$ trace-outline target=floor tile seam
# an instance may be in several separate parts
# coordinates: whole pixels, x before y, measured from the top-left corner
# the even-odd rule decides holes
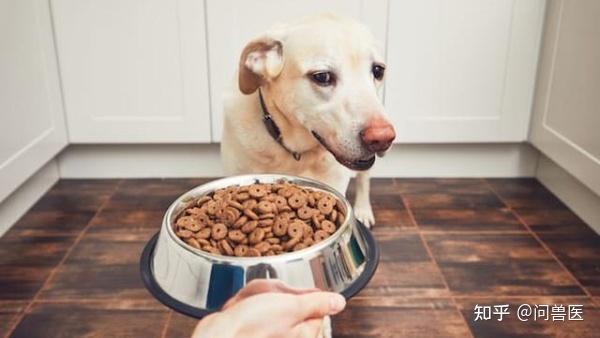
[[[419,237],[428,255],[433,263],[435,268],[443,282],[445,288],[449,294],[452,303],[457,314],[462,320],[466,327],[471,337],[475,337],[466,319],[462,314],[453,296],[453,293],[449,286],[448,282],[432,252],[422,232],[419,231]],[[409,202],[402,195],[402,201],[407,212],[411,220],[416,227],[420,230],[421,229],[414,216]]]
[[[488,187],[496,196],[510,211],[513,215],[527,230],[531,235],[544,249],[573,281],[574,281],[576,285],[582,289],[586,296],[592,297],[591,293],[581,283],[571,271],[565,265],[548,246],[531,228],[528,224],[504,199],[494,188],[490,183],[486,181]]]
[[[100,213],[108,203],[110,199],[124,180],[120,179],[115,185],[112,191],[106,199],[96,211],[92,217],[78,235],[67,251],[65,253],[59,262],[50,272],[27,306],[18,314],[16,319],[8,330],[4,337],[6,338],[10,337],[18,325],[22,320],[26,313],[29,313],[32,307],[48,284],[53,278],[60,268],[68,258],[73,250],[81,240],[87,231],[92,225],[94,220]]]

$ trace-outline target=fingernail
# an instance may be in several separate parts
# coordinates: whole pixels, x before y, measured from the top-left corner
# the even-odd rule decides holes
[[[335,295],[330,298],[330,305],[331,311],[336,312],[343,310],[346,304],[346,301],[344,297],[340,295]]]

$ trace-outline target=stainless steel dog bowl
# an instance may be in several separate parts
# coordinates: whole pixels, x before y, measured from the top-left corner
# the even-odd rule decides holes
[[[278,175],[246,175],[220,179],[197,187],[185,193],[170,206],[165,214],[160,232],[148,243],[142,255],[140,265],[143,281],[151,293],[161,302],[182,313],[199,318],[218,309],[241,288],[253,279],[262,278],[280,279],[289,285],[302,288],[315,288],[342,293],[346,298],[350,298],[366,285],[374,273],[379,259],[379,251],[369,231],[355,219],[352,209],[346,198],[332,188],[314,180],[292,176]],[[178,215],[194,200],[217,189],[233,185],[246,185],[256,183],[274,183],[284,181],[329,192],[342,201],[346,210],[346,220],[333,235],[325,240],[305,249],[275,256],[261,257],[234,257],[215,255],[189,246],[176,236],[173,229],[173,224]]]

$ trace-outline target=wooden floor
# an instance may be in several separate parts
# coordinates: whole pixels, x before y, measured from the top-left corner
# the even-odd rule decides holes
[[[379,179],[372,182],[372,200],[378,224],[373,231],[382,249],[381,263],[369,286],[351,301],[346,311],[334,318],[334,332],[336,337],[547,337],[558,336],[591,337],[600,333],[600,238],[556,198],[533,179]],[[179,194],[205,181],[201,179],[178,180],[61,180],[0,240],[0,332],[10,337],[188,337],[196,321],[171,311],[153,299],[144,288],[139,278],[138,259],[147,240],[158,230],[163,212]],[[519,321],[515,313],[519,304],[583,304],[583,321]],[[480,305],[510,304],[510,315],[503,320],[474,321],[474,307]]]

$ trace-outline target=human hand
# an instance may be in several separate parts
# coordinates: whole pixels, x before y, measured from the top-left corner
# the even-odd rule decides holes
[[[302,289],[292,288],[279,281],[271,280],[258,280],[250,283],[224,305],[223,309],[219,312],[206,317],[198,324],[192,338],[219,337],[315,337],[321,332],[322,319],[324,316],[336,314],[345,308],[345,299],[339,294],[327,292],[322,292],[317,289]]]

